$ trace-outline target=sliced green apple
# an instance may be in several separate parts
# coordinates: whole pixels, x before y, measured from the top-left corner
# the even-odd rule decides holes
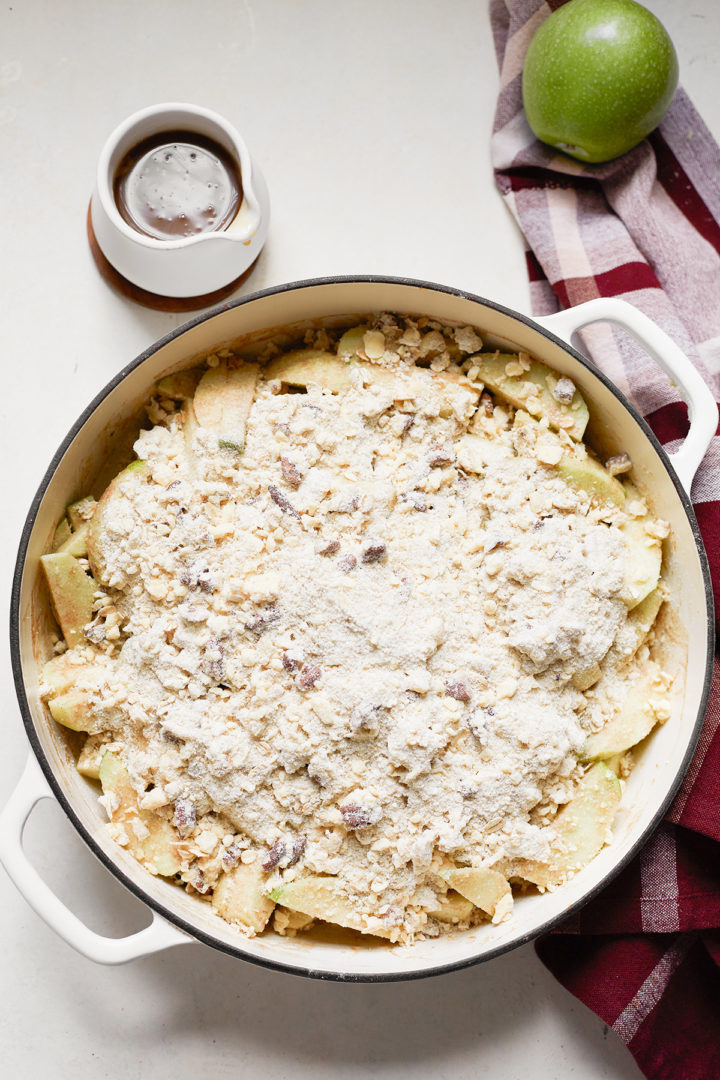
[[[87,665],[73,662],[71,655],[63,654],[47,660],[42,669],[41,676],[41,681],[52,690],[53,696],[62,693],[73,686],[79,674],[87,671]]]
[[[85,557],[87,554],[87,539],[90,525],[89,521],[84,521],[79,527],[70,534],[57,550],[62,552],[66,552],[77,558]]]
[[[654,700],[650,677],[631,689],[613,716],[602,729],[588,738],[583,754],[583,760],[601,760],[610,758],[622,753],[647,737],[653,729],[667,714],[663,712],[658,716],[657,705]]]
[[[511,893],[511,888],[507,880],[501,873],[486,867],[470,867],[441,871],[440,875],[452,888],[465,897],[487,914],[493,916],[500,901]]]
[[[368,929],[366,918],[354,908],[345,892],[339,879],[332,877],[311,876],[295,880],[272,891],[271,898],[284,906],[326,922],[353,929],[364,933],[387,938],[391,936],[390,929],[380,928]]]
[[[259,371],[258,364],[244,363],[237,367],[230,367],[224,362],[202,374],[193,398],[194,413],[198,423],[202,428],[213,431],[217,435],[219,447],[240,452],[244,449],[247,420],[253,403]]]
[[[56,721],[65,727],[75,731],[89,731],[92,724],[92,719],[88,694],[84,691],[79,689],[69,689],[48,700],[48,706],[51,714]]]
[[[178,836],[171,823],[150,811],[142,811],[138,805],[138,796],[131,782],[129,774],[118,755],[107,750],[103,755],[99,767],[99,777],[104,794],[112,793],[116,804],[111,813],[111,820],[123,826],[129,841],[128,847],[134,856],[154,874],[169,877],[173,876],[181,869],[182,863],[178,850]]]
[[[640,647],[646,639],[654,624],[666,597],[665,587],[661,584],[640,601],[629,613],[623,630],[616,641],[616,645],[621,645],[623,656],[627,659],[635,655]]]
[[[265,890],[267,875],[262,870],[259,863],[241,864],[221,876],[213,892],[212,905],[221,917],[230,922],[236,922],[258,933],[263,930],[275,906],[274,900],[270,899]]]
[[[103,757],[107,750],[107,743],[102,735],[88,735],[76,763],[77,772],[91,779],[100,780],[100,765]]]
[[[436,908],[428,911],[428,915],[444,923],[455,924],[469,920],[475,906],[471,901],[451,888],[445,896],[440,899]]]
[[[66,512],[69,523],[73,531],[77,530],[91,519],[95,511],[97,505],[95,499],[91,496],[87,496],[69,505]]]
[[[488,388],[515,407],[523,409],[534,417],[547,417],[549,424],[557,430],[566,431],[576,442],[582,439],[589,417],[588,408],[579,391],[575,390],[571,402],[565,403],[557,400],[552,391],[562,377],[538,360],[529,359],[530,368],[520,374],[508,375],[506,368],[510,365],[519,363],[517,354],[495,352],[477,354],[470,359],[479,370],[477,378]]]
[[[602,674],[600,665],[596,663],[592,663],[574,674],[571,681],[574,687],[581,691],[585,691],[598,682]]]
[[[70,538],[72,531],[69,523],[66,517],[63,517],[56,528],[53,538],[52,547],[52,552],[56,552],[61,549],[62,545]]]
[[[193,368],[187,370],[179,371],[164,377],[157,384],[157,391],[167,397],[179,401],[192,400],[203,372],[198,368]]]
[[[646,517],[629,519],[620,526],[625,543],[624,582],[620,597],[631,611],[657,588],[661,570],[662,558],[662,544],[660,540],[648,534],[646,527],[651,520]]]
[[[583,457],[566,454],[561,459],[557,467],[558,474],[569,484],[586,492],[591,498],[612,503],[619,507],[624,505],[626,497],[623,485],[615,478],[596,460],[588,456]]]
[[[562,883],[568,875],[588,864],[611,838],[611,829],[621,797],[621,785],[616,775],[601,761],[591,766],[581,779],[571,800],[559,810],[553,826],[556,842],[551,859],[546,863],[529,860],[517,860],[510,868],[510,873],[544,888]]]
[[[83,629],[91,621],[94,594],[97,588],[95,581],[72,555],[66,552],[59,552],[41,556],[41,562],[49,588],[53,608],[67,645],[73,647],[84,641]]]
[[[277,380],[289,386],[306,387],[316,385],[331,392],[336,393],[350,389],[351,385],[350,375],[351,367],[349,363],[326,351],[315,349],[302,349],[286,353],[269,363],[265,369],[265,377],[269,380]]]

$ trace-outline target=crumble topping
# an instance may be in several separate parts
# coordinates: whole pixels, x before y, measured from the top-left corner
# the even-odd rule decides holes
[[[183,881],[204,896],[226,870],[256,863],[271,889],[306,873],[337,876],[368,927],[384,926],[399,942],[443,929],[430,914],[448,889],[439,874],[448,866],[506,867],[514,861],[548,859],[551,821],[582,770],[578,760],[589,734],[600,729],[635,679],[650,678],[661,710],[670,683],[645,646],[629,664],[621,646],[629,612],[623,600],[623,522],[646,509],[636,501],[620,508],[597,502],[562,479],[555,468],[570,438],[541,421],[537,429],[514,425],[514,410],[473,385],[473,369],[458,367],[482,345],[477,331],[380,316],[364,338],[365,355],[381,370],[410,378],[407,400],[356,370],[342,393],[313,384],[293,394],[261,370],[240,453],[222,445],[210,430],[188,426],[186,412],[161,396],[150,407],[153,426],[139,434],[134,450],[146,465],[108,501],[100,544],[104,596],[77,657],[92,705],[91,736],[118,750],[144,803],[172,823],[185,847]],[[456,372],[457,392],[445,398],[438,391],[434,373]],[[552,391],[558,402],[572,402],[575,386],[560,378]],[[275,917],[280,932],[296,932],[285,917]],[[496,918],[508,917],[512,902],[505,897]],[[311,343],[329,347],[323,330]]]

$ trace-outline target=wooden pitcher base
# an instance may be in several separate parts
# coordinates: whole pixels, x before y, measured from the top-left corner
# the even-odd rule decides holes
[[[247,279],[256,265],[257,259],[238,277],[226,286],[205,294],[191,297],[172,297],[154,293],[135,285],[117,271],[107,259],[100,248],[95,235],[91,218],[90,205],[87,214],[87,232],[90,249],[99,272],[108,283],[125,297],[148,308],[172,312],[187,312],[218,303],[240,287]]]

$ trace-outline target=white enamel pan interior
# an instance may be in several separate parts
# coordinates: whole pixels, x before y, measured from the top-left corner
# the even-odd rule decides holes
[[[709,690],[713,640],[712,602],[707,562],[687,493],[695,471],[717,426],[717,410],[710,394],[687,359],[661,330],[629,305],[613,300],[599,300],[535,322],[481,298],[427,283],[394,279],[338,278],[297,283],[251,296],[199,317],[162,340],[122,371],[84,412],[57,453],[32,504],[20,545],[12,600],[11,643],[18,700],[32,750],[24,775],[0,818],[0,859],[36,912],[74,947],[97,962],[118,963],[194,939],[253,962],[293,973],[347,980],[389,980],[435,974],[493,957],[548,930],[602,888],[634,854],[665,811],[689,763],[701,726]],[[651,493],[654,510],[671,523],[672,539],[667,546],[667,575],[672,601],[688,636],[688,663],[684,695],[670,720],[649,739],[627,784],[611,843],[568,884],[552,893],[519,898],[511,920],[403,947],[283,938],[271,932],[248,941],[215,915],[210,905],[147,872],[106,835],[97,787],[76,772],[70,734],[50,720],[38,697],[38,669],[47,656],[48,600],[39,570],[39,556],[49,549],[54,530],[68,503],[92,489],[99,492],[119,465],[117,448],[130,460],[131,431],[158,378],[225,344],[286,324],[361,314],[381,310],[420,314],[478,327],[483,335],[528,351],[572,378],[588,401],[604,451],[629,452],[638,477]],[[154,911],[151,926],[125,939],[107,939],[87,929],[46,886],[26,858],[22,846],[22,827],[38,799],[55,797],[81,836],[109,870]],[[683,447],[669,460],[645,424],[612,385],[565,342],[581,325],[600,320],[615,321],[635,334],[675,382],[690,407],[691,431]],[[114,461],[109,475],[98,465]]]

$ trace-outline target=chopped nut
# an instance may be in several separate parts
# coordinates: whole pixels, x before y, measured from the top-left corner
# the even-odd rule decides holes
[[[566,377],[561,377],[551,389],[552,396],[561,404],[571,404],[576,391],[576,387],[573,381]]]
[[[282,665],[286,672],[295,673],[301,666],[301,661],[293,657],[286,652],[282,655]]]
[[[268,491],[272,499],[284,513],[299,519],[300,515],[287,498],[275,485],[268,485]]]
[[[202,895],[207,894],[211,888],[210,884],[206,880],[203,871],[199,868],[193,868],[190,874],[190,878],[188,883],[194,890]]]
[[[453,681],[446,683],[445,688],[446,695],[460,702],[466,703],[470,700],[471,694],[466,684],[461,681]]]
[[[383,559],[386,554],[386,545],[381,542],[373,542],[364,550],[361,557],[364,564],[368,564],[377,562]]]
[[[258,634],[263,633],[280,620],[281,616],[280,611],[273,605],[262,610],[252,617],[249,621],[245,623],[245,629]]]
[[[353,733],[362,736],[373,736],[378,733],[380,717],[382,713],[382,706],[373,704],[363,704],[355,709],[352,714],[350,721],[350,727]]]
[[[180,836],[184,838],[192,834],[197,824],[197,814],[195,806],[189,799],[181,798],[175,802],[174,807],[173,824],[179,832]]]
[[[329,556],[337,553],[340,548],[340,542],[334,539],[332,540],[322,540],[318,541],[315,547],[316,554],[323,556]]]
[[[418,512],[426,512],[428,508],[427,502],[421,493],[416,491],[403,492],[401,496],[401,500],[408,503]]]
[[[307,844],[307,835],[300,835],[294,839],[287,857],[286,867],[289,868],[295,865],[304,854]]]
[[[265,872],[269,872],[275,869],[280,863],[286,854],[286,844],[280,839],[274,843],[261,863],[262,868]]]
[[[316,682],[321,678],[322,672],[319,666],[310,664],[304,666],[297,677],[296,682],[299,688],[304,690],[311,689],[315,686]]]
[[[483,410],[485,416],[490,417],[493,415],[494,409],[494,403],[492,398],[488,392],[482,392],[480,399],[480,404]]]
[[[282,477],[286,483],[293,487],[298,487],[302,481],[303,477],[296,465],[286,457],[281,457],[280,462]]]
[[[232,843],[223,852],[221,860],[223,868],[226,871],[234,868],[241,860],[242,850],[237,843]]]
[[[366,827],[371,824],[371,816],[369,812],[358,804],[348,804],[339,807],[340,812],[344,823],[346,827],[351,830]]]
[[[428,455],[428,464],[433,468],[446,466],[452,464],[455,460],[455,456],[450,448],[436,444],[430,448]]]
[[[627,453],[622,453],[611,457],[605,462],[605,466],[611,476],[615,476],[625,474],[631,471],[632,467],[632,461],[630,457]]]
[[[343,573],[348,573],[354,569],[357,565],[357,560],[354,555],[346,554],[338,560],[338,567]]]

